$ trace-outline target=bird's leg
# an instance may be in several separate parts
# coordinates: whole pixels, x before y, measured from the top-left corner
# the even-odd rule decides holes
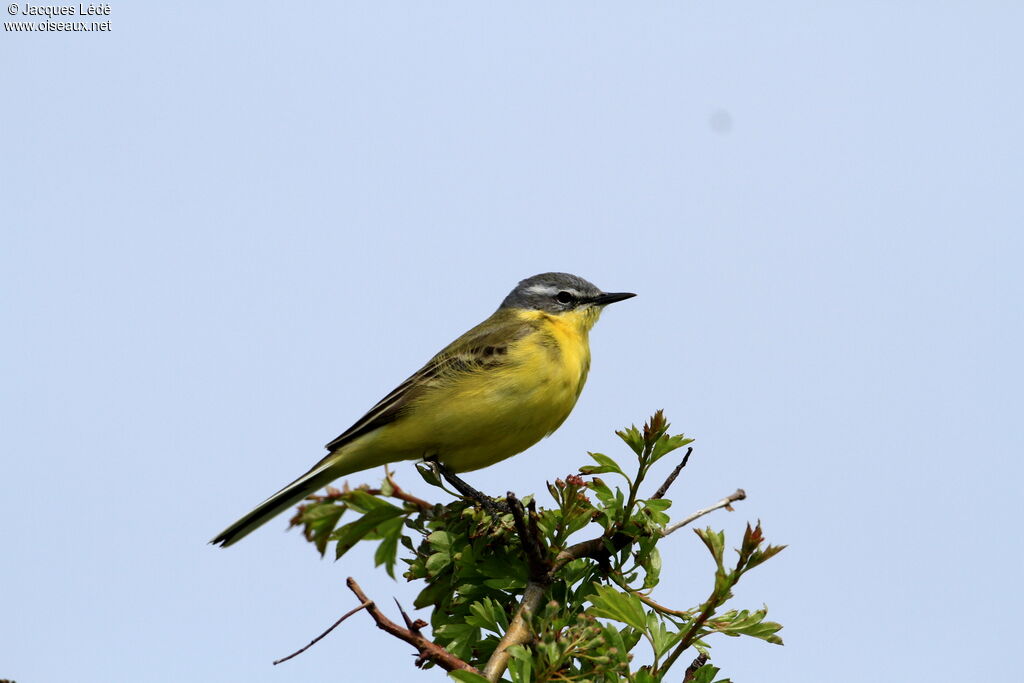
[[[453,488],[465,497],[475,502],[494,516],[499,517],[510,512],[510,508],[506,502],[497,500],[479,491],[458,477],[450,470],[435,458],[431,458],[439,473]]]

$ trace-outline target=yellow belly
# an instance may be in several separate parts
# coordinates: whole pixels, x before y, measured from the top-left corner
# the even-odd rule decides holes
[[[589,368],[589,350],[586,330],[581,331],[566,323],[545,325],[546,334],[533,333],[509,348],[507,365],[468,373],[433,388],[418,399],[401,419],[376,431],[365,447],[381,455],[387,452],[389,461],[435,457],[457,472],[471,471],[492,464],[523,451],[554,431],[568,416],[575,404],[585,382]]]

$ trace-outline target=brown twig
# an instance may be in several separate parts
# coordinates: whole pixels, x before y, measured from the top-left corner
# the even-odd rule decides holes
[[[687,525],[704,515],[719,509],[724,508],[731,510],[731,503],[747,498],[744,489],[737,489],[735,492],[708,507],[700,509],[682,520],[674,524],[667,527],[662,531],[662,535],[666,536]]]
[[[361,610],[370,606],[373,602],[365,601],[363,603],[346,613],[333,624],[325,631],[314,639],[308,644],[295,652],[283,658],[273,661],[273,665],[277,665],[293,658],[303,653],[325,637],[338,626],[349,617]]]
[[[418,650],[418,657],[415,664],[420,668],[426,661],[431,661],[447,671],[466,670],[480,674],[479,670],[454,655],[441,646],[428,639],[420,633],[421,624],[419,620],[411,623],[403,609],[403,616],[408,627],[404,628],[392,621],[382,613],[373,601],[368,598],[354,579],[350,577],[346,580],[348,586],[360,601],[366,604],[366,608],[378,627],[388,633],[408,643]]]
[[[662,499],[681,471],[687,464],[693,450],[692,446],[688,448],[682,460],[673,470],[662,485],[657,490],[651,499]]]
[[[398,485],[394,480],[390,471],[386,469],[386,479],[393,490],[391,497],[413,504],[425,511],[435,507],[430,503],[407,492]]]

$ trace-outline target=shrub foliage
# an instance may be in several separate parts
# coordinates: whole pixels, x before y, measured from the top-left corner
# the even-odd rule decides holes
[[[707,528],[694,529],[713,559],[713,575],[705,599],[690,608],[668,607],[652,597],[663,568],[659,543],[698,514],[672,525],[667,491],[689,458],[692,439],[672,434],[660,410],[640,429],[633,427],[616,432],[632,455],[629,468],[604,453],[589,453],[592,463],[546,487],[553,503],[542,507],[530,495],[521,499],[510,493],[501,501],[455,495],[454,502],[433,504],[403,491],[389,474],[379,488],[332,489],[303,503],[292,521],[320,553],[340,558],[359,542],[376,542],[375,563],[389,574],[423,585],[413,607],[430,610],[430,638],[421,633],[428,624],[402,614],[405,625],[382,625],[388,619],[351,578],[348,583],[380,626],[419,650],[418,666],[442,666],[456,680],[472,683],[574,681],[651,683],[666,680],[713,683],[719,670],[710,663],[708,638],[714,634],[752,637],[781,645],[780,624],[766,620],[767,609],[724,609],[742,575],[784,549],[765,542],[760,524],[747,527],[734,557],[727,556],[724,533]],[[445,481],[467,487],[437,464],[423,463],[417,469],[428,483],[446,490]],[[646,486],[655,463],[674,453],[675,468],[657,489]],[[745,497],[741,489],[700,514]]]

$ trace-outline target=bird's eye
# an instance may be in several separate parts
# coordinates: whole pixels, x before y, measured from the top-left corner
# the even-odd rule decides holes
[[[560,291],[555,297],[556,301],[562,304],[568,304],[573,302],[574,298],[570,292],[566,291]]]

